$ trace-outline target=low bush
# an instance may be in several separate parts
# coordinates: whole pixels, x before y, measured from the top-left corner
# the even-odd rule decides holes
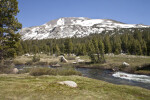
[[[32,68],[30,72],[30,75],[36,76],[45,75],[62,75],[66,76],[71,75],[81,75],[81,73],[72,68],[73,69],[69,68],[71,69],[65,68],[58,68],[54,69],[56,68],[41,67],[36,67],[38,68]]]
[[[37,68],[32,68],[30,72],[30,75],[36,76],[45,75],[57,75],[57,70],[56,70],[49,68],[45,68],[39,67]]]
[[[20,74],[29,73],[31,70],[31,68],[24,68],[21,70],[19,70],[18,74]]]
[[[40,56],[37,57],[35,54],[32,59],[33,62],[37,62],[40,61]]]

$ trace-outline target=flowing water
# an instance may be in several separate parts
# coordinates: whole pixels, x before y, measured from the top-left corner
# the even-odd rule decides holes
[[[111,70],[96,69],[84,68],[75,68],[83,74],[83,76],[87,77],[101,80],[112,83],[116,84],[129,85],[142,87],[148,89],[150,89],[150,76],[144,75],[130,74],[122,72],[114,72]]]
[[[128,85],[137,86],[148,89],[150,90],[150,76],[144,75],[131,74],[123,72],[114,72],[111,70],[99,69],[83,68],[76,68],[76,70],[81,72],[83,76],[95,79],[101,80],[112,83],[117,84]],[[19,69],[21,69],[23,68],[19,66],[15,66]],[[48,67],[46,66],[41,66],[44,67]],[[24,68],[28,68],[27,66]],[[49,68],[53,68],[51,67],[49,66]],[[32,66],[33,67],[28,67],[30,68],[34,67]]]

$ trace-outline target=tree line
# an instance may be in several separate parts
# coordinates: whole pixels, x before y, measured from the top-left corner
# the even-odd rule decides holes
[[[58,55],[63,54],[69,54],[73,53],[77,55],[86,55],[95,54],[112,53],[117,54],[124,53],[134,55],[150,55],[150,30],[149,28],[147,29],[142,29],[144,30],[136,29],[132,29],[132,31],[129,31],[129,29],[121,29],[118,31],[113,31],[113,33],[109,31],[109,32],[104,31],[103,33],[99,34],[92,34],[88,36],[79,38],[72,37],[74,38],[55,39],[34,40],[31,40],[21,41],[20,45],[17,52],[18,52],[18,56],[19,55],[27,53],[32,53],[34,54],[44,52],[42,53],[50,54],[54,54]],[[123,32],[122,33],[122,34],[119,33]]]

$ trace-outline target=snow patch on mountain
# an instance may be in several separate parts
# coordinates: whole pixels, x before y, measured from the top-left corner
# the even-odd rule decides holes
[[[64,25],[64,20],[65,19],[61,18],[57,21],[57,25]]]

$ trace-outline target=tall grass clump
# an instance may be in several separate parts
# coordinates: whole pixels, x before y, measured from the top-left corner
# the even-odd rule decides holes
[[[65,68],[54,68],[42,67],[38,67],[36,68],[32,68],[30,72],[30,75],[35,76],[48,75],[60,75],[64,76],[75,75],[81,75],[81,73],[72,68],[73,69],[69,68],[71,69]]]

